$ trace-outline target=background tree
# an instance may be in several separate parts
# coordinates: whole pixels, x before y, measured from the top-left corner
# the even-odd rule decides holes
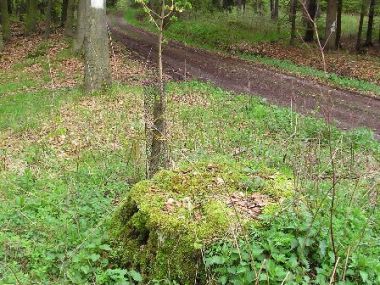
[[[83,46],[85,33],[87,20],[86,13],[86,0],[79,0],[77,19],[77,26],[76,35],[74,43],[74,52],[78,53],[82,50]]]
[[[107,29],[106,18],[105,0],[92,0],[90,4],[88,0],[86,3],[86,14],[88,21],[86,28],[84,43],[85,54],[85,58],[84,71],[85,69],[84,84],[85,92],[90,93],[103,89],[111,84],[109,41]]]
[[[67,8],[65,26],[64,24],[65,30],[65,35],[68,36],[72,37],[74,34],[74,22],[75,4],[75,0],[68,0]]]
[[[2,31],[2,27],[0,23],[0,52],[3,50],[4,46],[3,38]]]
[[[38,13],[37,4],[37,0],[26,0],[27,2],[27,9],[25,21],[25,30],[26,34],[29,34],[33,33],[36,29]]]
[[[271,0],[272,5],[271,8],[272,9],[271,12],[271,19],[276,20],[278,19],[279,13],[279,0]]]
[[[7,40],[10,36],[10,32],[8,8],[8,0],[0,0],[0,8],[1,16],[2,34],[3,40]]]
[[[52,20],[52,1],[54,0],[47,0],[46,13],[45,11],[46,17],[46,25],[45,34],[45,38],[48,38],[50,34],[51,30]]]
[[[361,51],[361,40],[363,28],[365,14],[368,7],[368,1],[366,0],[362,0],[362,4],[360,14],[359,20],[359,24],[357,38],[356,47],[356,51],[359,52]]]
[[[296,25],[297,1],[299,0],[291,0],[290,3],[290,17],[291,27],[290,44],[293,46],[296,38]]]
[[[337,18],[336,29],[336,33],[335,48],[338,49],[340,48],[340,44],[342,29],[342,20],[343,4],[343,0],[338,0],[337,5]]]
[[[68,0],[63,0],[61,8],[61,26],[64,26],[67,18],[67,14]]]
[[[305,17],[306,27],[304,39],[305,42],[312,42],[314,39],[314,25],[312,21],[314,21],[316,16],[318,5],[317,0],[307,0],[305,5],[306,9],[307,10],[303,12],[306,14]]]
[[[331,50],[335,49],[336,41],[336,30],[337,10],[337,0],[328,0],[328,3],[326,15],[325,39],[325,48],[329,50]]]
[[[368,25],[366,39],[365,46],[372,46],[372,36],[373,32],[374,20],[376,4],[376,0],[371,0],[370,3],[368,19]]]

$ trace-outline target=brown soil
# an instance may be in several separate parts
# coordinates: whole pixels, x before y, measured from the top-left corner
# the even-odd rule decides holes
[[[231,56],[227,56],[189,47],[181,43],[170,41],[165,47],[163,57],[166,72],[179,79],[190,77],[212,82],[220,87],[237,92],[241,92],[258,95],[277,105],[291,107],[295,111],[305,114],[311,114],[322,117],[331,122],[335,121],[340,128],[347,129],[358,127],[366,127],[372,129],[375,133],[377,138],[380,138],[380,99],[360,94],[355,92],[337,89],[309,80],[286,74],[246,61]],[[135,52],[143,61],[156,63],[156,55],[157,37],[153,34],[128,24],[120,16],[110,15],[109,20],[113,38],[125,44],[127,48]]]

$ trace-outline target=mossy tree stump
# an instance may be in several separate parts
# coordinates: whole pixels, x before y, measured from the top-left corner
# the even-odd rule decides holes
[[[261,212],[276,204],[282,196],[287,195],[291,192],[291,183],[288,177],[270,169],[263,169],[257,170],[251,167],[231,161],[222,160],[214,163],[203,162],[188,166],[175,171],[161,171],[150,180],[141,182],[134,186],[114,216],[110,227],[111,235],[117,254],[117,261],[123,266],[139,270],[147,280],[174,280],[182,284],[207,284],[206,276],[202,258],[202,248],[218,240],[232,237],[239,233],[249,224],[254,224],[259,222],[258,218]]]

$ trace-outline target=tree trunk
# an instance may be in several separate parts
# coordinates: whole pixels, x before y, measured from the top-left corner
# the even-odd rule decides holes
[[[86,0],[79,0],[78,12],[77,21],[77,26],[76,37],[74,43],[74,48],[73,48],[75,53],[79,53],[82,50],[83,46],[87,20],[86,19]]]
[[[49,37],[51,32],[52,14],[52,1],[54,0],[47,0],[46,15],[46,23],[45,38],[47,38]]]
[[[86,3],[87,18],[88,20],[84,42],[85,56],[85,64],[84,71],[85,69],[84,84],[85,92],[90,93],[104,89],[111,84],[110,62],[109,41],[107,29],[105,4],[105,0],[91,0],[91,6],[89,0]]]
[[[307,10],[308,11],[304,11],[306,15],[306,29],[304,39],[305,42],[312,42],[314,39],[314,25],[312,21],[315,20],[317,12],[318,5],[317,4],[317,0],[308,0],[306,4]],[[311,22],[310,17],[312,20]]]
[[[361,51],[361,41],[363,26],[364,18],[366,11],[367,6],[367,2],[366,0],[362,0],[362,4],[359,21],[359,25],[357,37],[356,47],[356,51],[359,52]]]
[[[337,10],[337,0],[328,0],[328,4],[327,11],[326,19],[325,38],[325,46],[327,50],[333,50],[335,49],[336,37],[336,30]]]
[[[0,0],[1,21],[2,28],[2,32],[3,40],[5,40],[9,39],[10,35],[9,16],[8,11],[8,1],[6,0]]]
[[[36,31],[37,17],[37,0],[27,0],[27,12],[25,22],[25,30],[26,34],[30,34]]]
[[[279,0],[274,0],[274,8],[273,15],[272,19],[277,20],[279,15]]]
[[[4,49],[4,45],[2,33],[2,27],[0,23],[0,52]]]
[[[154,98],[153,126],[151,154],[149,166],[149,175],[152,176],[158,171],[162,168],[167,168],[169,163],[168,155],[167,136],[166,114],[167,104],[167,100],[166,93],[164,87],[162,53],[163,34],[164,26],[165,4],[165,0],[162,0],[160,24],[159,26],[158,45],[158,76],[159,92],[159,96]]]
[[[242,11],[242,0],[236,0],[236,5],[237,7],[239,12]]]
[[[75,4],[75,0],[68,0],[67,11],[66,16],[67,14],[67,16],[64,27],[65,31],[64,32],[66,36],[72,37],[74,34],[73,25],[74,27],[74,18]]]
[[[336,31],[336,35],[335,48],[338,49],[340,48],[341,33],[342,21],[341,23],[342,16],[343,4],[343,0],[338,0],[337,7],[337,18]]]
[[[296,22],[297,4],[297,0],[291,0],[290,5],[290,16],[291,28],[290,45],[294,45],[296,37]]]
[[[274,0],[270,0],[269,5],[270,3],[270,11],[271,19],[273,19],[274,11]]]
[[[371,0],[370,5],[368,19],[368,27],[367,32],[365,45],[367,46],[371,46],[373,45],[372,40],[373,29],[375,10],[376,4],[376,0]]]
[[[14,5],[13,1],[8,1],[8,14],[12,15],[13,11]]]
[[[67,18],[67,14],[68,0],[63,0],[62,6],[61,9],[61,26],[64,26]]]
[[[264,12],[262,11],[264,10],[263,7],[263,0],[256,0],[257,2],[256,1],[257,5],[258,15],[263,16]]]

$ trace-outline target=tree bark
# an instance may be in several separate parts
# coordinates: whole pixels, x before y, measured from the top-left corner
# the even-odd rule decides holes
[[[306,12],[305,10],[306,16],[306,29],[304,39],[305,42],[312,42],[314,39],[314,25],[310,19],[310,18],[314,21],[316,17],[317,9],[318,5],[317,4],[317,0],[308,0],[306,4],[307,10]]]
[[[158,171],[162,168],[167,168],[169,163],[168,155],[167,136],[166,111],[167,107],[167,98],[164,86],[163,72],[162,53],[163,34],[164,26],[165,4],[165,0],[162,0],[161,5],[161,12],[159,25],[158,46],[158,75],[159,93],[159,97],[155,96],[154,101],[153,122],[153,126],[151,154],[149,166],[149,175],[152,176]]]
[[[337,10],[337,0],[328,0],[328,5],[326,18],[325,39],[325,48],[328,50],[333,50],[335,49],[336,37],[336,30]]]
[[[274,7],[272,19],[275,20],[277,20],[279,15],[279,0],[274,0]]]
[[[263,16],[264,12],[262,11],[264,10],[263,7],[263,0],[256,0],[257,6],[257,12],[259,16]]]
[[[269,5],[270,3],[270,9],[271,19],[273,19],[274,9],[274,0],[270,0]]]
[[[6,0],[0,0],[1,21],[2,29],[3,40],[8,40],[10,36],[9,13],[8,15],[8,1]]]
[[[102,90],[111,84],[110,61],[109,41],[107,29],[105,4],[105,0],[93,0],[86,2],[87,20],[88,18],[84,43],[85,55],[85,60],[84,71],[85,69],[84,84],[85,92],[90,93]]]
[[[67,11],[66,16],[67,14],[67,16],[64,27],[65,31],[64,32],[66,36],[72,37],[74,34],[73,25],[74,27],[74,20],[75,4],[75,0],[68,0]]]
[[[2,32],[2,27],[0,23],[0,53],[4,48],[4,44]]]
[[[242,12],[242,0],[236,0],[236,5],[238,8],[239,13],[241,10]]]
[[[51,32],[52,14],[52,1],[54,0],[47,0],[46,15],[46,26],[45,35],[44,33],[45,38],[47,38],[49,37]]]
[[[67,18],[67,14],[68,0],[63,0],[62,6],[61,9],[61,26],[64,26]]]
[[[73,48],[75,53],[79,53],[82,50],[84,41],[87,20],[86,19],[86,0],[79,0],[78,11],[77,22],[77,26],[76,37],[74,43],[74,48]]]
[[[376,4],[376,0],[371,0],[370,5],[368,19],[368,26],[366,38],[365,46],[371,46],[373,45],[372,41],[373,27],[374,23],[374,19]]]
[[[362,4],[359,21],[359,24],[357,38],[356,47],[356,51],[359,52],[361,51],[361,40],[363,27],[364,17],[366,12],[367,6],[367,2],[366,0],[362,0]]]
[[[27,0],[27,13],[25,21],[25,30],[26,34],[30,34],[36,31],[37,17],[37,0]]]
[[[294,45],[296,37],[296,22],[297,4],[297,0],[291,0],[290,5],[290,16],[291,28],[290,45]]]
[[[342,16],[343,4],[343,0],[338,0],[337,7],[337,18],[336,31],[336,35],[335,48],[338,49],[340,48],[341,34],[342,20],[341,22]]]
[[[13,1],[8,1],[8,14],[12,15],[13,11],[14,5]]]

